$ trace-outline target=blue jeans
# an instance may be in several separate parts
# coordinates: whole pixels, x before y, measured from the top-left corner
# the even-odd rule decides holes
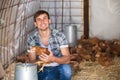
[[[54,67],[44,67],[44,71],[43,72],[39,72],[38,75],[38,80],[71,80],[72,74],[72,70],[70,65],[66,64],[61,64],[61,65]]]

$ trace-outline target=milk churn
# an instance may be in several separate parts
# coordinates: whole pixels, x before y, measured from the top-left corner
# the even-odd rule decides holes
[[[65,34],[68,41],[70,47],[75,47],[77,44],[77,26],[73,25],[69,25],[69,26],[64,27],[64,34]]]
[[[37,65],[36,65],[32,63],[20,63],[16,65],[15,70],[15,79],[13,80],[38,80],[37,71]]]

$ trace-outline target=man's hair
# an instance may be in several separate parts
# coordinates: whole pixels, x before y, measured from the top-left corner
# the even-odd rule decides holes
[[[37,11],[34,15],[34,22],[36,22],[36,17],[37,17],[42,14],[47,14],[49,20],[50,18],[50,17],[48,12],[44,10],[41,10]]]

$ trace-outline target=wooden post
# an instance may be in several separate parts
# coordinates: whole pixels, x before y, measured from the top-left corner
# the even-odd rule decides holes
[[[84,16],[83,15],[84,19],[84,38],[87,39],[89,38],[89,0],[84,0],[84,9],[83,7],[84,11],[83,14]]]

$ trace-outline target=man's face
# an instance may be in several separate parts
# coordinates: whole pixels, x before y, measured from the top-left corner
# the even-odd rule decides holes
[[[37,17],[36,18],[36,22],[34,22],[35,26],[39,27],[37,28],[43,31],[47,30],[49,27],[50,22],[51,24],[50,18],[49,20],[47,14],[42,14]]]

